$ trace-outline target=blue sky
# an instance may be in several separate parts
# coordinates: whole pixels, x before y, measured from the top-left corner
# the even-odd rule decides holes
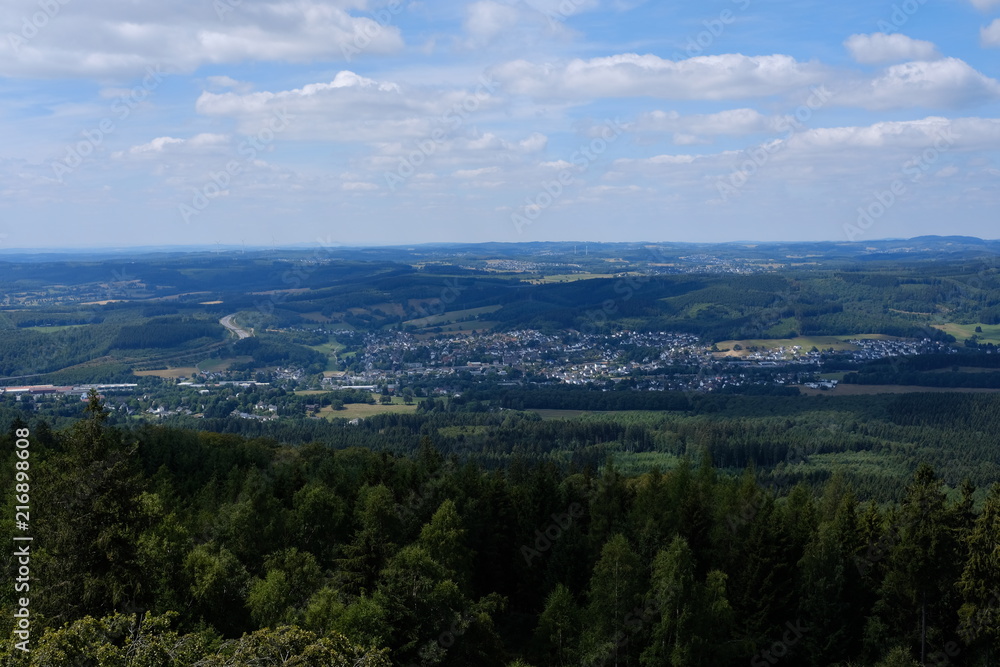
[[[0,248],[216,244],[268,246],[321,242],[353,245],[467,241],[589,240],[598,241],[865,240],[933,234],[967,234],[996,239],[1000,187],[1000,0],[815,1],[721,0],[693,3],[628,0],[479,0],[472,2],[329,0],[107,0],[7,0],[0,9]]]

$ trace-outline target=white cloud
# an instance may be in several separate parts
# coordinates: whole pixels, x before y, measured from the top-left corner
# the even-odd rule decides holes
[[[273,114],[285,113],[292,119],[284,136],[353,142],[360,141],[382,141],[404,137],[418,138],[430,135],[433,117],[442,115],[448,110],[448,102],[462,101],[460,93],[416,89],[405,92],[394,82],[382,82],[360,76],[351,71],[340,71],[331,82],[309,84],[301,88],[274,92],[264,91],[242,94],[233,92],[215,93],[204,91],[195,104],[197,112],[211,116],[236,118],[241,133],[256,133]]]
[[[320,60],[343,61],[361,52],[374,54],[395,53],[404,47],[399,28],[390,23],[382,24],[372,16],[354,15],[349,12],[364,8],[364,2],[329,0],[273,0],[269,2],[205,2],[201,0],[172,0],[168,3],[151,0],[114,0],[66,5],[40,29],[27,29],[30,38],[24,39],[24,19],[39,11],[32,0],[11,0],[0,5],[0,34],[13,34],[19,39],[0,42],[0,75],[12,77],[78,77],[119,78],[135,76],[149,66],[159,66],[168,71],[190,72],[203,65],[255,61],[308,62]]]
[[[988,26],[981,29],[980,36],[981,44],[986,47],[1000,47],[1000,19],[996,19]]]
[[[837,93],[831,103],[880,110],[914,107],[947,108],[961,108],[994,100],[1000,97],[1000,83],[978,72],[962,60],[953,57],[931,62],[919,61],[891,66],[869,81]]]
[[[995,7],[1000,6],[1000,0],[971,0],[972,5],[979,9],[983,11],[987,11]]]
[[[754,109],[746,108],[739,108],[711,114],[702,114],[682,115],[675,111],[655,111],[641,114],[627,129],[639,132],[663,132],[675,134],[675,143],[702,143],[705,137],[713,137],[721,135],[731,135],[735,136],[778,131],[779,118],[765,116]]]
[[[928,41],[914,39],[900,33],[889,34],[879,33],[872,34],[854,34],[843,43],[857,62],[864,64],[877,64],[915,60],[933,60],[940,57],[935,45]]]
[[[498,36],[513,29],[521,19],[521,13],[517,7],[488,0],[482,0],[471,4],[466,8],[467,16],[465,23],[465,29],[475,44],[487,44],[491,42]]]
[[[544,150],[548,142],[548,138],[544,135],[535,131],[528,137],[518,143],[519,148],[526,152],[535,152]]]
[[[537,45],[569,40],[577,34],[565,24],[565,19],[595,3],[591,0],[530,0],[517,2],[490,0],[478,0],[466,6],[463,26],[466,36],[466,40],[458,42],[462,50],[480,50],[486,47],[498,52],[517,53],[533,48]]]
[[[966,150],[1000,148],[1000,119],[980,118],[964,118],[950,119],[942,117],[930,117],[920,120],[893,122],[881,122],[866,126],[854,126],[830,128],[819,128],[800,132],[789,139],[789,146],[799,150],[830,150],[842,152],[848,148],[879,149],[899,149],[908,151],[927,148],[943,137],[951,141],[951,149]]]
[[[229,144],[230,136],[222,134],[201,133],[186,140],[167,136],[154,138],[150,142],[130,147],[127,152],[120,151],[113,154],[113,157],[120,158],[126,155],[133,156],[141,156],[145,154],[156,154],[183,149],[209,149]]]
[[[566,63],[542,64],[519,60],[506,63],[495,68],[492,73],[510,93],[530,96],[539,99],[587,100],[611,97],[654,97],[658,98],[715,100],[773,95],[818,82],[821,76],[821,68],[813,64],[804,64],[787,55],[749,56],[730,54],[697,57],[679,61],[666,60],[654,55],[621,54],[587,60],[575,59]]]

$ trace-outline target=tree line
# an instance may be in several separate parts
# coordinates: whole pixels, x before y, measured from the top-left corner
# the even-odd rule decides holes
[[[267,439],[163,427],[124,430],[113,426],[99,398],[92,394],[83,419],[59,432],[40,422],[31,424],[33,504],[32,611],[38,650],[26,656],[6,642],[0,652],[2,665],[80,664],[205,665],[267,664],[340,665],[637,665],[828,665],[988,664],[1000,637],[996,536],[1000,530],[1000,485],[993,485],[984,498],[968,480],[951,490],[930,465],[919,465],[895,503],[862,502],[844,475],[835,473],[820,484],[781,487],[749,467],[737,475],[720,473],[706,449],[698,458],[682,456],[672,468],[628,476],[611,461],[600,467],[513,458],[494,468],[443,454],[426,434],[405,454],[311,444],[291,446]],[[5,586],[1,597],[3,631],[10,636],[14,592]],[[4,471],[13,470],[12,434],[4,437]],[[12,499],[5,496],[2,520],[12,531]]]

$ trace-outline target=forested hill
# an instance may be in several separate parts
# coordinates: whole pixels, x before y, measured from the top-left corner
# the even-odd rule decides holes
[[[0,665],[440,665],[444,666],[671,665],[913,665],[922,652],[927,664],[979,665],[1000,640],[997,536],[1000,532],[1000,484],[977,506],[970,483],[949,496],[933,468],[920,465],[896,504],[859,503],[844,477],[836,474],[818,489],[800,485],[778,495],[760,485],[751,469],[737,476],[721,475],[708,461],[683,458],[670,472],[627,476],[610,463],[599,470],[517,462],[491,470],[442,456],[428,437],[411,456],[312,445],[292,446],[228,435],[157,427],[126,433],[111,427],[97,397],[92,396],[85,419],[58,433],[39,423],[15,423],[3,440],[5,479],[15,471],[14,429],[31,430],[31,654],[3,644]],[[5,636],[12,637],[14,592],[6,585],[0,600]],[[13,532],[14,499],[7,493],[2,514],[5,535]],[[11,551],[6,549],[4,568],[15,571]]]

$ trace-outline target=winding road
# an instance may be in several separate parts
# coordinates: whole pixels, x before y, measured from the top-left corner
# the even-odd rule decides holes
[[[252,331],[245,330],[234,323],[233,318],[237,315],[236,313],[220,318],[219,323],[234,334],[240,339],[248,338],[253,336]]]

